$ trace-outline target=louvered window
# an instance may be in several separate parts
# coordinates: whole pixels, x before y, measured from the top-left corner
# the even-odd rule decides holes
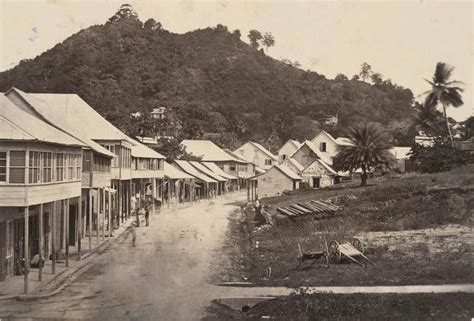
[[[12,183],[25,183],[25,152],[23,151],[10,151],[9,177],[9,182]]]
[[[6,178],[7,172],[7,152],[0,152],[0,182],[6,182],[7,176]]]

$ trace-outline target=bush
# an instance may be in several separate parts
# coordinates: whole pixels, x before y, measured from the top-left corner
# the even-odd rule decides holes
[[[437,143],[433,147],[423,146],[416,144],[413,148],[410,160],[414,161],[416,170],[425,173],[443,172],[448,171],[472,161],[472,156],[470,156],[468,152],[455,149],[445,144]]]

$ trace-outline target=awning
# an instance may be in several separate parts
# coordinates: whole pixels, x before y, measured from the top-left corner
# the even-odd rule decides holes
[[[169,179],[194,179],[194,177],[178,169],[170,164],[166,162],[164,164],[164,176]]]
[[[203,174],[202,174],[189,163],[189,162],[181,160],[175,160],[175,164],[183,171],[190,175],[207,183],[217,183],[217,181]]]
[[[216,181],[225,182],[227,181],[227,179],[218,175],[214,173],[205,166],[198,162],[194,161],[190,161],[189,163],[195,167],[197,169],[202,172],[206,175],[216,180]]]

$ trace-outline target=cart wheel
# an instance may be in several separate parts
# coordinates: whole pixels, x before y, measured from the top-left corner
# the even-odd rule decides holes
[[[356,248],[359,252],[364,253],[364,246],[360,239],[358,238],[352,238],[350,241],[351,245]]]
[[[341,253],[339,249],[339,243],[336,241],[332,241],[329,245],[329,259],[331,263],[340,263],[342,256],[341,258]]]

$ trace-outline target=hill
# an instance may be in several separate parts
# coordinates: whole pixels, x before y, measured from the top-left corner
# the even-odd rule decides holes
[[[400,144],[408,144],[414,131],[409,124],[414,115],[412,91],[393,84],[389,80],[379,81],[375,86],[359,80],[329,80],[317,72],[301,70],[291,63],[276,60],[242,41],[239,30],[231,32],[224,26],[196,30],[183,34],[176,34],[163,29],[161,24],[151,19],[142,23],[135,14],[119,12],[104,24],[92,26],[73,35],[32,60],[23,60],[13,69],[0,73],[0,90],[6,90],[12,86],[31,92],[77,93],[110,121],[129,134],[136,134],[139,124],[128,115],[139,110],[143,116],[159,105],[168,107],[168,118],[178,130],[181,138],[201,137],[205,133],[222,133],[214,139],[222,145],[232,148],[242,141],[250,139],[263,143],[272,149],[289,138],[303,139],[312,137],[321,128],[317,121],[322,117],[338,113],[339,125],[327,129],[336,134],[349,125],[361,121],[374,121],[384,124],[394,135]],[[153,126],[145,126],[145,131],[150,131]]]

